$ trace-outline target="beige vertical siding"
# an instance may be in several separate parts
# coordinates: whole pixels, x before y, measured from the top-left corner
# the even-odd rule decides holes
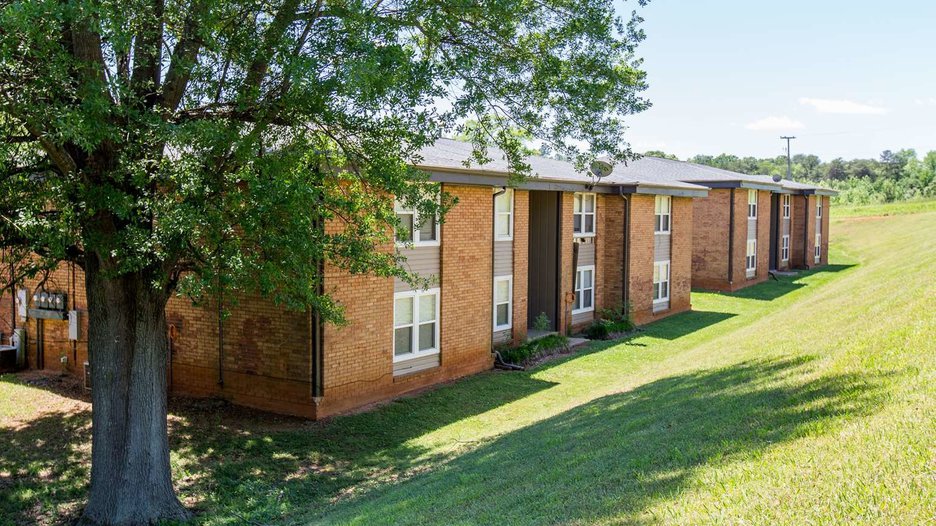
[[[513,240],[507,240],[505,241],[495,241],[494,246],[494,277],[512,275],[513,263]]]
[[[412,373],[436,367],[440,365],[440,353],[431,355],[418,357],[393,363],[393,375],[398,376]]]
[[[654,239],[654,262],[669,261],[671,258],[671,234],[655,234]]]
[[[596,245],[593,243],[579,243],[578,267],[595,265],[596,253]]]
[[[407,270],[424,278],[433,278],[436,284],[438,283],[440,274],[440,246],[425,246],[427,247],[400,248],[399,251],[406,259],[402,266]],[[395,278],[394,292],[404,292],[412,289],[411,286],[400,278]]]

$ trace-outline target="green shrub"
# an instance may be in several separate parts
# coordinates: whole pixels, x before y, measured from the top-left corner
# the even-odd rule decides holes
[[[585,330],[585,336],[590,339],[597,340],[604,340],[609,338],[612,331],[613,322],[607,319],[597,319]]]
[[[568,339],[564,336],[558,334],[554,334],[539,339],[527,342],[520,346],[499,348],[498,351],[503,361],[509,363],[523,365],[543,356],[557,353],[568,349]]]
[[[586,336],[591,339],[607,339],[613,334],[630,332],[635,329],[635,325],[631,319],[630,314],[631,308],[629,304],[618,304],[616,307],[600,309],[599,314],[600,318],[593,323],[586,331]]]
[[[549,318],[545,312],[541,312],[535,319],[533,325],[533,329],[537,331],[549,331],[551,327],[551,322]]]

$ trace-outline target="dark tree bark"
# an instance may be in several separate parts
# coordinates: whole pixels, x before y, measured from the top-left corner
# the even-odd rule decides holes
[[[116,277],[107,275],[104,262],[95,254],[88,254],[85,263],[86,288],[89,313],[88,334],[92,368],[92,467],[89,499],[81,520],[82,524],[117,525],[152,524],[161,520],[186,520],[191,516],[175,496],[171,480],[167,427],[167,365],[168,341],[165,307],[170,294],[154,287],[147,271],[140,271]]]

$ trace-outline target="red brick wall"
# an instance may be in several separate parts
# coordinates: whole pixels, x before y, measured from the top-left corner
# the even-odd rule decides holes
[[[230,314],[223,322],[223,384],[220,383],[218,342],[219,334],[217,304],[214,299],[202,306],[195,306],[186,298],[173,298],[167,307],[167,318],[172,336],[172,393],[194,396],[222,398],[236,403],[261,409],[310,417],[314,417],[310,389],[309,323],[307,314],[288,310],[258,296],[240,295],[235,302],[225,301]]]
[[[757,192],[758,215],[756,236],[757,238],[757,266],[755,278],[746,280],[745,286],[751,285],[765,281],[769,277],[770,243],[770,229],[772,213],[772,205],[771,192],[762,190]]]
[[[728,244],[730,204],[731,191],[727,189],[713,189],[708,192],[708,197],[692,199],[693,221],[692,262],[692,286],[701,289],[723,290],[727,288],[728,260]]]
[[[529,191],[523,190],[514,190],[514,226],[513,249],[513,344],[518,345],[526,341],[527,327],[528,270],[529,252]]]
[[[393,377],[392,347],[393,283],[391,279],[360,275],[352,276],[335,269],[326,270],[326,287],[346,308],[347,325],[342,327],[327,325],[325,332],[325,395],[317,408],[316,417],[321,417],[397,396],[409,391],[488,369],[493,365],[491,352],[493,285],[492,269],[493,201],[491,189],[487,187],[445,185],[444,190],[459,200],[449,212],[441,230],[440,367],[400,377]]]
[[[694,224],[693,198],[675,197],[672,200],[671,268],[670,285],[670,308],[666,311],[656,314],[656,319],[691,309],[690,299],[692,283],[692,276]]]
[[[629,251],[628,294],[633,319],[639,326],[690,309],[690,296],[692,284],[693,260],[692,248],[695,215],[691,198],[672,197],[672,205],[670,261],[670,309],[653,313],[654,228],[655,204],[655,195],[631,195],[630,200]]]
[[[574,272],[572,259],[574,238],[573,227],[574,193],[570,192],[561,193],[560,216],[559,220],[560,228],[559,245],[561,277],[559,287],[560,310],[558,328],[560,333],[566,334],[570,328],[572,303],[566,300],[574,290],[573,278]]]
[[[43,320],[44,334],[44,369],[58,371],[83,376],[83,364],[87,359],[87,303],[84,291],[84,276],[82,271],[76,267],[73,280],[70,266],[64,264],[49,274],[44,286],[45,291],[67,294],[68,310],[79,310],[79,339],[75,342],[68,340],[68,320]],[[27,364],[29,368],[38,368],[38,357],[37,332],[39,320],[35,319],[22,320],[18,318],[17,327],[27,329]],[[32,308],[32,295],[39,289],[40,279],[29,279],[22,286],[27,289],[27,298]],[[67,360],[62,362],[63,357]]]
[[[624,209],[625,199],[618,195],[601,194],[598,200],[598,224],[596,254],[596,307],[601,308],[614,308],[621,304],[622,300],[624,233]]]
[[[642,195],[632,194],[630,198],[629,251],[628,288],[628,297],[631,307],[632,316],[636,324],[643,324],[652,321],[653,258],[654,246],[654,225],[655,197],[651,195]]]
[[[9,343],[7,339],[12,332],[14,322],[13,317],[13,298],[15,293],[5,292],[0,294],[0,331],[4,336],[3,344]]]

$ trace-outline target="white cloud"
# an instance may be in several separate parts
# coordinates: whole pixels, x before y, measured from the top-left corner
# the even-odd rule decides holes
[[[803,97],[798,100],[803,105],[812,106],[815,110],[821,113],[864,115],[882,115],[888,112],[887,108],[865,104],[847,100],[825,99]]]
[[[786,131],[806,128],[803,123],[785,116],[781,117],[775,116],[770,116],[751,122],[745,125],[746,129],[758,131]]]
[[[932,97],[927,98],[919,99],[915,99],[915,103],[918,105],[923,106],[936,106],[936,98]]]

